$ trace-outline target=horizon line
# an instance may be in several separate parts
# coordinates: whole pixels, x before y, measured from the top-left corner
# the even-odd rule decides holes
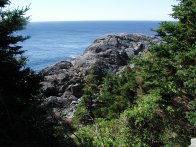
[[[32,20],[32,21],[31,20],[28,22],[103,22],[106,21],[104,22],[115,21],[120,21],[118,22],[123,21],[153,21],[151,22],[155,21],[153,22],[159,22],[164,21],[162,22],[167,21],[176,22],[179,20],[51,20],[37,21]]]

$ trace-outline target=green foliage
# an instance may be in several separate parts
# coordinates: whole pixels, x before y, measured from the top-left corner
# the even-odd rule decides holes
[[[189,137],[187,136],[187,132],[183,130],[184,125],[182,127],[179,120],[179,123],[175,124],[178,119],[175,117],[176,113],[175,108],[171,107],[172,106],[167,106],[160,101],[162,101],[161,99],[160,90],[155,90],[150,93],[151,94],[146,94],[139,98],[136,105],[132,108],[126,110],[121,116],[122,119],[130,121],[129,122],[128,126],[130,130],[130,136],[132,143],[133,146],[187,146],[189,143]]]
[[[161,121],[159,121],[157,113],[160,111],[159,100],[160,102],[160,97],[159,90],[155,91],[151,92],[153,93],[147,94],[139,98],[136,105],[132,108],[127,109],[121,116],[124,120],[128,120],[129,122],[128,127],[129,125],[131,136],[130,134],[133,147],[134,146],[161,146],[159,139],[159,134],[162,130],[164,126],[162,125]]]
[[[25,15],[29,8],[25,8],[12,10],[9,9],[9,4],[12,3],[8,0],[0,0],[0,121],[0,146],[16,146],[14,147],[23,146],[53,146],[55,142],[53,135],[52,137],[53,130],[51,126],[54,124],[46,119],[47,115],[45,109],[39,106],[42,101],[40,94],[40,82],[43,78],[41,74],[37,74],[25,65],[27,60],[27,58],[23,56],[24,51],[22,50],[22,46],[18,43],[25,41],[28,37],[17,35],[17,31],[23,30],[29,19]]]
[[[127,109],[123,114],[125,118],[133,119],[136,118],[134,123],[137,127],[138,123],[139,123],[143,121],[148,119],[152,119],[156,110],[159,108],[158,103],[160,100],[160,95],[158,90],[154,92],[154,90],[152,93],[144,95],[138,99],[137,104],[134,108]]]
[[[186,113],[186,116],[187,118],[191,123],[192,124],[195,126],[196,126],[196,101],[191,101],[190,103],[190,107],[192,107],[192,110]]]
[[[84,89],[84,93],[81,99],[81,102],[77,107],[74,117],[84,123],[86,121],[87,124],[88,120],[92,122],[95,118],[104,118],[108,119],[119,118],[121,112],[123,112],[126,108],[130,107],[134,100],[136,95],[136,93],[134,89],[138,86],[134,79],[134,74],[130,75],[128,71],[124,74],[121,76],[114,76],[110,70],[109,73],[104,77],[102,81],[97,80],[97,75],[96,75],[92,72],[88,75]]]
[[[143,77],[144,81],[141,87],[143,94],[142,98],[138,97],[142,101],[138,101],[138,106],[127,110],[127,117],[130,121],[130,129],[133,133],[133,139],[137,144],[136,146],[186,146],[190,144],[190,138],[195,136],[195,124],[193,123],[195,119],[195,108],[188,103],[191,102],[195,103],[196,84],[195,77],[196,63],[195,28],[196,22],[190,16],[194,16],[196,12],[195,7],[195,3],[192,1],[182,1],[179,5],[174,7],[174,11],[173,15],[175,18],[179,18],[179,22],[164,22],[160,24],[160,28],[156,31],[158,36],[162,38],[162,43],[154,45],[149,51],[147,56],[136,57],[132,62],[135,64],[135,71],[139,77]],[[145,100],[146,98],[153,102],[153,97],[152,93],[155,89],[159,89],[159,101],[151,107]]]
[[[134,76],[127,75],[125,74],[122,76],[114,76],[111,71],[110,71],[103,80],[103,83],[101,88],[100,89],[100,95],[98,101],[97,107],[94,109],[96,117],[99,118],[106,118],[108,119],[117,118],[119,117],[121,112],[123,112],[126,108],[130,106],[134,99],[135,93],[133,90],[136,85],[134,82],[130,83],[127,82]]]
[[[129,130],[126,126],[126,122],[124,122],[117,120],[111,120],[97,119],[95,124],[90,126],[86,126],[82,128],[81,128],[76,132],[78,136],[82,139],[83,144],[88,147],[106,146],[109,147],[120,147],[118,146],[124,147],[131,146],[129,138]]]
[[[84,93],[81,99],[81,101],[79,105],[78,105],[76,110],[74,114],[74,117],[76,121],[78,120],[80,122],[84,124],[92,123],[94,120],[94,111],[96,104],[97,98],[98,100],[99,92],[98,84],[99,82],[97,76],[96,76],[94,71],[92,70],[89,74],[86,79],[86,83],[84,87]]]
[[[161,40],[161,43],[155,44],[150,48],[148,52],[141,56],[135,57],[130,63],[135,66],[130,70],[128,70],[119,76],[115,76],[110,73],[105,77],[96,92],[97,95],[92,99],[96,99],[96,106],[91,110],[94,117],[94,124],[83,127],[80,128],[77,133],[83,139],[83,143],[86,143],[90,146],[134,146],[138,147],[143,146],[147,147],[156,146],[186,146],[190,145],[190,139],[196,137],[195,125],[196,119],[195,103],[196,97],[196,42],[195,44],[196,36],[196,18],[196,5],[195,0],[182,0],[178,5],[173,7],[173,12],[172,16],[180,21],[174,22],[162,22],[156,31],[157,35]]]

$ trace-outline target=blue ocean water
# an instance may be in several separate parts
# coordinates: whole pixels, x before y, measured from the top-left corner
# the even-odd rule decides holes
[[[62,60],[68,60],[82,54],[87,47],[97,38],[101,36],[106,34],[119,33],[141,33],[153,36],[155,33],[150,30],[155,29],[159,27],[159,22],[155,21],[74,21],[72,22],[32,22],[27,25],[26,29],[21,32],[24,35],[28,35],[32,37],[23,43],[22,42],[23,49],[26,50],[25,55],[29,60],[26,66],[29,66],[35,70],[39,70],[49,65],[54,64]]]

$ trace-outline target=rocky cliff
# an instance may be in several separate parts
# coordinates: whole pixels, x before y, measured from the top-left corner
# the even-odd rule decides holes
[[[128,34],[122,33],[124,34],[118,34],[106,35],[101,37],[97,39],[85,50],[84,54],[76,58],[71,61],[62,61],[56,64],[43,69],[43,72],[46,74],[44,82],[42,82],[43,86],[43,94],[47,97],[45,101],[45,105],[49,108],[56,114],[60,117],[72,117],[74,109],[79,100],[82,95],[83,84],[85,83],[85,77],[92,68],[97,71],[101,75],[107,74],[108,70],[112,70],[115,74],[119,74],[129,65],[127,65],[130,58],[131,57],[142,54],[147,51],[148,48],[152,42],[157,42],[158,40],[154,37],[152,37],[140,34]]]

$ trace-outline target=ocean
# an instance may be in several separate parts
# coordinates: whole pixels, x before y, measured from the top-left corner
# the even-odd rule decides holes
[[[101,36],[106,34],[121,33],[140,33],[152,36],[156,34],[150,29],[154,29],[158,28],[160,22],[156,21],[75,21],[71,22],[32,22],[27,25],[25,30],[18,33],[27,36],[31,36],[31,38],[22,43],[23,50],[27,50],[24,55],[28,57],[27,65],[36,71],[38,71],[48,66],[56,63],[63,60],[69,60],[83,54],[84,50],[97,38]]]

